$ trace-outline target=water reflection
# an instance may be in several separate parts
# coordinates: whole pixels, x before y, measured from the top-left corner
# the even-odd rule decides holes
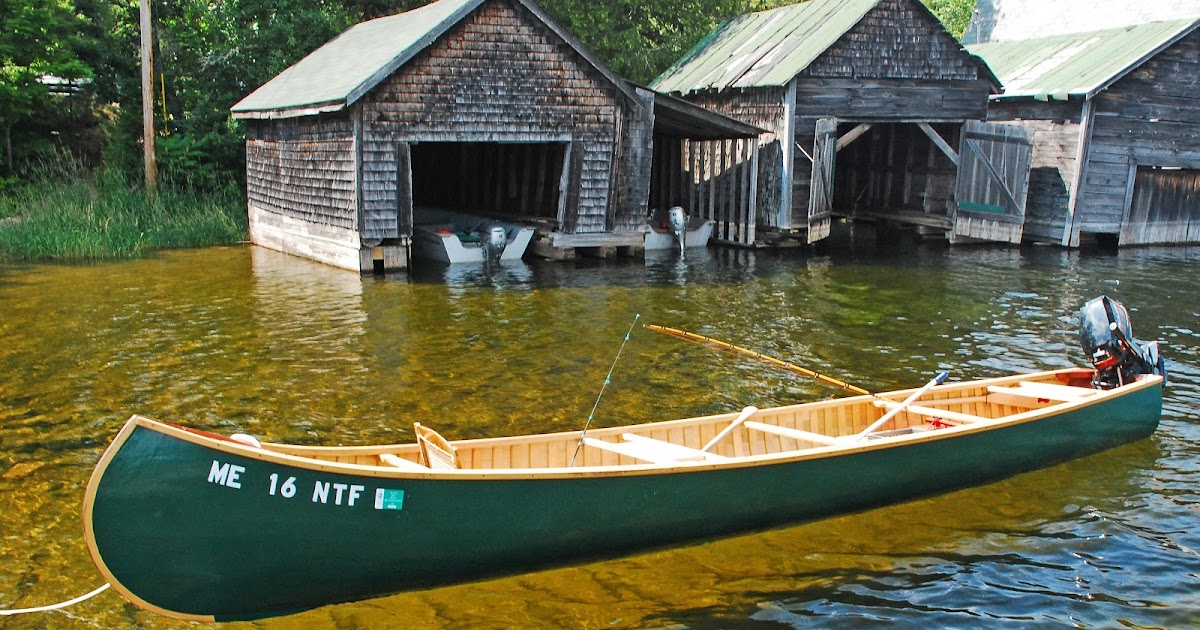
[[[493,263],[473,263],[443,264],[417,260],[408,274],[408,279],[414,282],[422,283],[443,284],[454,287],[489,287],[497,289],[516,289],[529,287],[534,278],[533,268],[522,260],[506,260]]]
[[[1162,425],[1152,440],[988,486],[826,521],[535,574],[348,604],[239,627],[763,627],[1112,625],[1190,627],[1200,618],[1200,536],[1193,524],[1200,501],[1200,285],[1195,274],[1200,248],[1139,248],[1110,255],[1046,248],[950,248],[851,232],[815,251],[696,250],[685,259],[652,253],[642,261],[612,260],[414,268],[412,276],[364,277],[265,250],[234,248],[173,252],[138,261],[89,265],[0,265],[0,487],[11,508],[0,513],[0,607],[30,606],[73,597],[99,582],[79,538],[78,503],[89,471],[123,420],[135,412],[214,430],[300,443],[353,444],[407,440],[414,419],[456,438],[580,428],[633,318],[686,329],[760,350],[874,390],[921,383],[941,368],[962,379],[1081,363],[1074,312],[1084,300],[1104,292],[1130,305],[1137,337],[1161,340],[1171,376]],[[838,393],[807,379],[637,329],[595,415],[595,425],[614,425],[828,397]],[[65,614],[6,620],[6,627],[186,627],[133,609],[108,593]]]

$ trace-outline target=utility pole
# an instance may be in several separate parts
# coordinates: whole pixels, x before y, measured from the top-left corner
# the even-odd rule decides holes
[[[152,51],[153,40],[149,0],[139,0],[140,9],[141,63],[144,164],[147,195],[156,194],[157,182],[157,171],[155,143],[153,66]]]

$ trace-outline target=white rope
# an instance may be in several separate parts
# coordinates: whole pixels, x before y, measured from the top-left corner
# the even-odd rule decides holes
[[[40,607],[22,609],[0,610],[0,616],[23,614],[56,610],[76,604],[91,598],[101,593],[111,587],[107,582],[98,588],[86,594],[64,602]]]

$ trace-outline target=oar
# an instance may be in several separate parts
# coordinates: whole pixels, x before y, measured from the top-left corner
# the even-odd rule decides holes
[[[878,420],[859,433],[846,439],[847,442],[856,442],[860,441],[885,424],[932,388],[944,382],[948,375],[948,371],[943,371],[938,374],[926,384],[912,394],[900,404],[892,409]]]
[[[792,363],[719,340],[690,332],[651,324],[644,324],[645,328],[669,336],[699,343],[704,343],[735,354],[764,361],[780,368],[812,378],[833,386],[839,387],[858,394],[875,396],[867,390],[845,382],[816,372]]]

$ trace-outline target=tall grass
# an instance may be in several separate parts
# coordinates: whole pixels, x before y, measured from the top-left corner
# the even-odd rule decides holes
[[[102,172],[88,178],[79,169],[55,169],[61,171],[41,178],[13,192],[9,190],[0,201],[0,258],[31,260],[73,260],[136,257],[148,251],[235,243],[246,239],[248,230],[244,196],[234,184],[219,190],[194,191],[187,187],[165,186],[152,199],[120,178]]]

